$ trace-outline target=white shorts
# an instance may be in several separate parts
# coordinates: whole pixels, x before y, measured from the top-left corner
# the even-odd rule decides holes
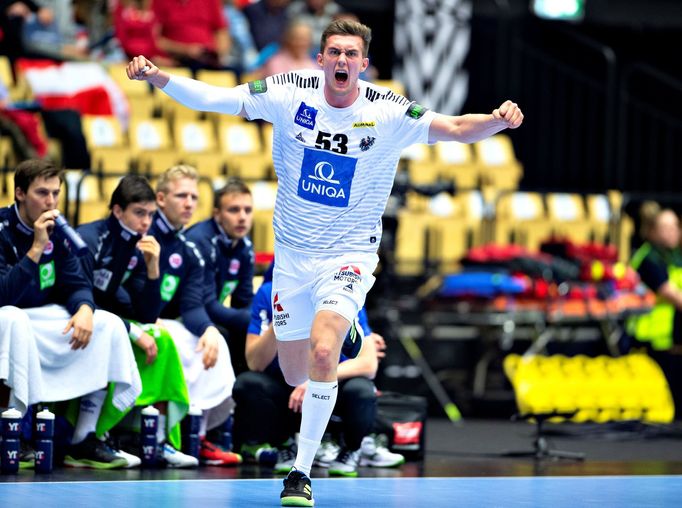
[[[278,340],[284,341],[309,339],[314,315],[321,310],[332,310],[352,322],[364,304],[366,296],[375,281],[373,273],[378,263],[378,256],[374,253],[358,253],[333,256],[312,256],[277,245],[273,275],[272,298],[274,331]]]

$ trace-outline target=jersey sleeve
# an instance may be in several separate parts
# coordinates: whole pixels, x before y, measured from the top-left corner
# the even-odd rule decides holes
[[[274,124],[279,118],[281,112],[288,110],[295,92],[295,84],[286,82],[285,77],[291,75],[293,76],[299,73],[290,73],[285,75],[281,74],[274,75],[263,79],[255,80],[237,87],[242,94],[243,106],[249,120],[261,119]]]
[[[428,143],[429,137],[429,130],[431,123],[436,116],[434,112],[415,102],[410,102],[407,106],[393,101],[384,101],[384,107],[380,109],[385,117],[385,121],[381,123],[386,130],[386,135],[395,141],[397,145],[401,150],[415,143]]]

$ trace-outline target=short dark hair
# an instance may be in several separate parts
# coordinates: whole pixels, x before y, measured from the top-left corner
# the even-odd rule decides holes
[[[61,185],[64,180],[63,172],[60,168],[56,167],[53,161],[40,159],[29,159],[20,163],[16,168],[14,176],[14,188],[19,188],[26,194],[31,183],[38,178],[43,178],[48,179],[54,177],[58,177]]]
[[[114,205],[118,205],[124,211],[130,204],[135,203],[155,202],[156,198],[155,193],[149,182],[145,177],[137,175],[127,175],[122,178],[112,194],[109,205],[109,209],[112,210]]]
[[[363,57],[367,57],[370,43],[372,38],[371,28],[357,21],[341,18],[334,21],[329,24],[322,34],[320,44],[320,52],[324,53],[327,41],[330,36],[337,35],[342,35],[359,36],[363,42]]]
[[[237,177],[229,177],[224,186],[214,192],[214,208],[220,208],[220,203],[223,196],[229,194],[246,194],[251,195],[251,191],[244,181]]]

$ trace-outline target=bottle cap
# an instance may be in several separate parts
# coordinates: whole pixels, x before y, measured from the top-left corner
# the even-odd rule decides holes
[[[47,409],[42,410],[36,414],[36,418],[39,419],[53,420],[55,419],[55,415]]]
[[[158,416],[160,413],[158,409],[153,406],[149,405],[142,409],[141,414],[147,416]]]
[[[16,409],[14,408],[10,408],[1,413],[2,418],[15,419],[21,419],[22,417],[22,413]]]

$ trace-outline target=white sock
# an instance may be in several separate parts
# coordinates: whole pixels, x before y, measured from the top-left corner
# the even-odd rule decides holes
[[[72,444],[77,444],[84,440],[89,433],[96,431],[96,426],[107,392],[106,390],[100,390],[81,397],[79,413],[72,440]]]
[[[330,418],[337,399],[338,387],[338,382],[320,382],[309,380],[302,406],[302,416],[297,455],[294,467],[309,476],[314,458]]]
[[[166,423],[167,419],[165,414],[159,414],[158,418],[157,433],[157,443],[163,443],[166,439]]]

